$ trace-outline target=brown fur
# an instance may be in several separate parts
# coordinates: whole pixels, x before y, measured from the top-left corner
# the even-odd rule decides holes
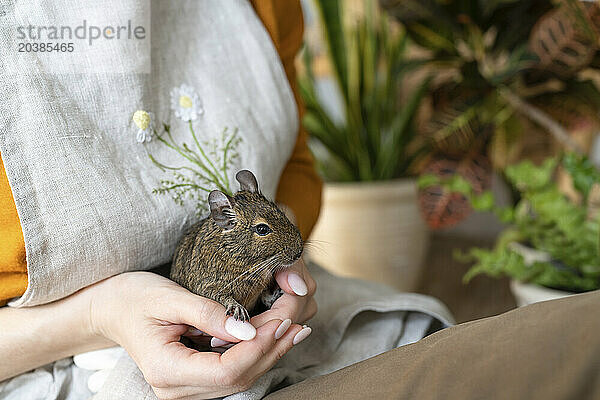
[[[232,197],[226,196],[231,206],[228,210],[218,209],[211,204],[211,216],[194,225],[182,239],[176,249],[172,264],[171,279],[194,293],[219,302],[226,308],[226,314],[245,321],[249,319],[248,310],[252,310],[263,293],[275,287],[274,273],[279,269],[289,266],[299,258],[303,250],[303,242],[299,231],[276,205],[261,194],[256,184],[255,190],[241,190]],[[255,232],[255,226],[260,223],[266,223],[273,231],[264,237]],[[226,217],[234,225],[231,229],[224,229],[216,222]],[[248,189],[241,181],[243,189]]]

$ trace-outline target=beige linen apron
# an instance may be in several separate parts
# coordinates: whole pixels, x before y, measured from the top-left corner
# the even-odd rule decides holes
[[[12,306],[31,306],[59,299],[106,277],[126,271],[148,269],[168,261],[182,232],[196,220],[193,202],[180,207],[167,195],[161,196],[151,193],[161,179],[173,177],[153,165],[146,153],[151,153],[167,165],[182,165],[182,157],[155,141],[139,143],[139,129],[131,120],[136,110],[151,111],[156,128],[163,120],[171,125],[174,138],[180,142],[193,143],[187,124],[176,114],[179,104],[172,104],[171,92],[184,86],[196,94],[195,102],[201,104],[193,124],[200,141],[220,140],[223,129],[240,129],[239,157],[228,166],[229,180],[233,182],[236,170],[246,168],[255,172],[265,196],[274,197],[281,172],[292,151],[298,128],[296,107],[280,61],[267,33],[248,2],[244,0],[160,1],[105,1],[101,3],[72,0],[21,2],[10,0],[0,33],[0,42],[15,44],[15,27],[19,25],[59,25],[87,19],[87,25],[142,25],[151,15],[151,27],[145,26],[146,39],[151,43],[151,65],[142,65],[147,55],[139,40],[135,45],[97,40],[89,46],[85,40],[76,42],[76,63],[65,54],[38,53],[27,58],[11,49],[0,49],[2,65],[12,65],[0,77],[0,149],[22,225],[26,248],[29,279],[28,291]]]

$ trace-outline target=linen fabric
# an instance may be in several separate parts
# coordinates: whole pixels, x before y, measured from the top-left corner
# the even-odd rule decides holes
[[[239,158],[231,163],[227,171],[231,183],[238,169],[250,169],[257,175],[262,193],[274,199],[279,178],[296,142],[298,119],[295,103],[284,71],[267,33],[248,2],[241,0],[227,1],[208,0],[175,2],[153,1],[151,29],[152,58],[151,73],[91,73],[87,74],[17,73],[0,77],[3,101],[0,107],[0,150],[19,215],[25,243],[29,282],[25,295],[10,304],[14,306],[32,306],[56,300],[94,282],[125,271],[148,269],[168,261],[182,232],[196,220],[192,201],[180,208],[170,197],[151,194],[161,179],[173,177],[154,166],[148,156],[149,152],[166,165],[185,165],[179,155],[154,140],[143,144],[136,142],[136,127],[130,122],[136,109],[154,112],[157,126],[162,121],[170,123],[174,138],[180,142],[192,143],[186,123],[177,119],[171,110],[170,90],[185,83],[193,88],[201,100],[204,113],[193,122],[201,141],[219,140],[223,129],[238,129],[242,142],[239,147]],[[148,13],[149,2],[141,1],[123,3],[115,0],[101,6],[129,17]],[[88,4],[71,0],[52,1],[51,10],[57,21],[85,10]],[[41,2],[40,6],[31,9],[30,20],[42,19],[51,3]],[[120,60],[139,56],[119,48],[110,58]],[[13,2],[7,7],[17,14],[22,2]],[[10,63],[10,52],[2,61]],[[81,57],[87,57],[83,46]]]
[[[314,161],[308,147],[308,134],[300,125],[293,153],[282,172],[277,191],[276,200],[290,207],[295,214],[298,227],[305,239],[309,236],[319,214],[322,183],[314,168]],[[8,180],[5,173],[0,154],[0,218],[0,236],[4,238],[0,243],[0,305],[4,304],[11,298],[21,296],[27,288],[27,268],[23,235]],[[275,0],[252,0],[251,2],[257,14],[267,29],[278,52],[297,104],[300,118],[304,112],[302,100],[299,96],[294,59],[302,44],[303,38],[303,21],[300,0],[290,0],[283,2]]]
[[[73,363],[71,358],[66,358],[38,368],[26,373],[21,374],[13,378],[0,382],[0,399],[5,400],[79,400],[91,398],[92,394],[88,388],[87,381],[94,371],[89,371],[76,367]]]

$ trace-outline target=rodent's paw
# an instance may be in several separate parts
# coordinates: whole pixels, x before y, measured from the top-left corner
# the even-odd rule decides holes
[[[269,309],[270,309],[275,301],[281,297],[284,293],[282,289],[277,285],[274,289],[273,291],[266,290],[266,291],[262,293],[261,298],[262,303]]]
[[[237,320],[241,320],[245,322],[249,321],[250,317],[248,312],[244,307],[239,304],[231,304],[227,306],[226,315],[232,316]]]

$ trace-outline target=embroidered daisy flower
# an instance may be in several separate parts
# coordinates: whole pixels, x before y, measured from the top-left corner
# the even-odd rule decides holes
[[[152,134],[154,126],[154,114],[147,112],[143,110],[137,110],[133,115],[132,120],[135,125],[138,129],[136,137],[137,142],[142,143],[146,141],[150,142],[152,138]]]
[[[191,86],[183,84],[181,86],[173,88],[170,93],[171,97],[171,106],[176,116],[186,122],[195,120],[198,116],[203,114],[204,112],[199,96]]]

